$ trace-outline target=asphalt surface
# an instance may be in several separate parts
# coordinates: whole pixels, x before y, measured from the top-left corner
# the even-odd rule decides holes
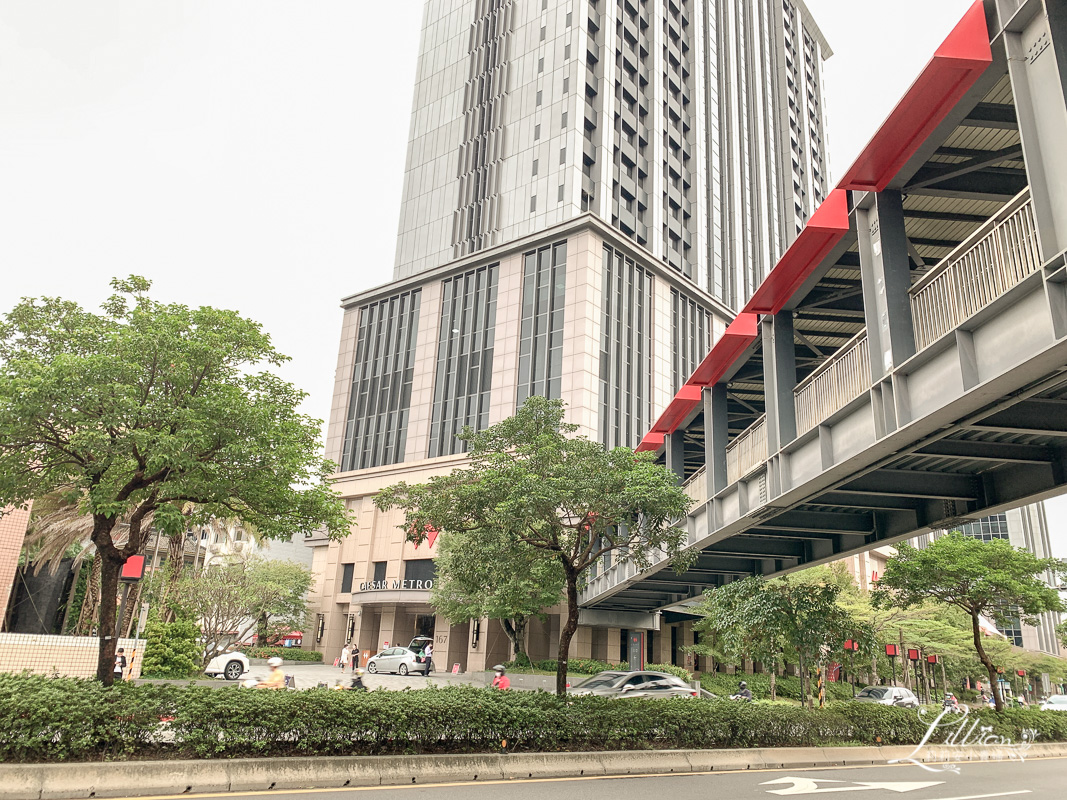
[[[365,671],[363,676],[364,684],[370,689],[380,688],[392,690],[413,689],[422,688],[428,685],[470,685],[474,682],[470,674],[453,675],[449,672],[439,671],[432,672],[428,678],[416,673],[403,676],[392,674],[370,674]],[[352,677],[351,670],[342,670],[331,665],[313,664],[287,664],[281,668],[286,674],[295,676],[298,689],[312,688],[321,682],[333,687],[338,681],[347,686]],[[253,664],[243,678],[260,677],[264,678],[270,673],[270,667]],[[231,683],[222,679],[218,679],[220,683]]]
[[[165,795],[156,798],[226,798],[230,800],[254,800],[268,796],[274,800],[416,800],[423,798],[442,800],[542,800],[546,797],[592,800],[618,800],[622,798],[726,798],[736,800],[834,794],[873,800],[900,798],[907,800],[990,800],[1003,797],[1024,800],[1061,800],[1067,796],[1067,759],[1030,759],[1023,763],[1013,762],[961,764],[958,772],[931,772],[913,765],[799,770],[753,770],[689,775],[597,777],[471,782],[415,786],[232,793]]]

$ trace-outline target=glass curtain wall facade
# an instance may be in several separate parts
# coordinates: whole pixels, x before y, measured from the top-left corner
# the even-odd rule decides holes
[[[360,308],[354,368],[340,469],[346,471],[400,462],[404,459],[414,368],[415,343],[418,333],[420,290],[400,294]]]
[[[456,438],[466,425],[478,430],[485,428],[488,419],[493,363],[496,317],[498,264],[493,264],[444,281],[442,287],[441,320],[439,328],[437,364],[428,457],[447,455],[466,451],[466,443]]]
[[[618,250],[605,246],[603,256],[602,330],[600,358],[600,441],[610,448],[620,446],[635,447],[646,432],[651,422],[651,302],[653,294],[653,279],[649,272]]]
[[[516,401],[519,406],[530,396],[541,396],[552,399],[561,398],[564,310],[566,298],[566,270],[567,242],[560,242],[525,253],[523,261],[522,299]]]

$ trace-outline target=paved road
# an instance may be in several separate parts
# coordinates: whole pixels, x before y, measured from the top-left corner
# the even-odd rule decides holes
[[[427,678],[418,673],[406,676],[364,673],[364,683],[369,689],[382,688],[394,690],[423,688],[428,685],[445,685],[466,684],[485,685],[475,682],[474,676],[467,674],[453,675],[449,672],[435,671]],[[341,680],[346,686],[351,679],[351,671],[324,664],[288,664],[283,667],[284,673],[296,676],[297,688],[312,688],[322,681],[331,687]],[[245,677],[266,677],[271,670],[267,666],[253,664]]]
[[[182,800],[209,797],[231,800],[258,800],[266,795],[275,800],[462,800],[542,800],[546,797],[591,800],[618,800],[622,798],[726,798],[738,800],[834,794],[844,800],[855,795],[860,800],[989,800],[1006,797],[1012,800],[1062,800],[1067,794],[1067,759],[1032,759],[1022,763],[1014,762],[963,764],[959,773],[932,773],[915,766],[858,767],[810,770],[756,770],[677,776],[593,777],[570,779],[542,779],[335,790],[280,791],[202,795],[191,794],[167,796]]]

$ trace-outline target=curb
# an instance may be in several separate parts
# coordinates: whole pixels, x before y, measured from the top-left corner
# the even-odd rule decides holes
[[[913,746],[886,747],[765,748],[749,749],[634,751],[394,756],[366,756],[154,761],[18,765],[0,764],[0,800],[58,800],[70,798],[137,797],[147,795],[425,784],[465,781],[693,773],[753,769],[778,769],[876,765],[911,755]],[[1029,757],[1067,757],[1067,743],[1033,744]],[[972,753],[961,752],[956,761],[989,761],[978,749]]]

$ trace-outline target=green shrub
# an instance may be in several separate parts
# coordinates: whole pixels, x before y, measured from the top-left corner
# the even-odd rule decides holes
[[[590,659],[573,658],[568,660],[568,674],[572,675],[579,674],[589,675],[608,670],[629,670],[629,665],[613,663]],[[557,659],[532,661],[532,669],[542,671],[553,672],[557,671]],[[513,662],[509,662],[508,667],[516,666]]]
[[[149,617],[145,633],[146,640],[145,651],[141,669],[141,676],[146,678],[179,679],[197,676],[201,670],[202,645],[199,640],[201,633],[196,623],[189,620],[179,620],[169,623],[164,623],[154,614]]]
[[[250,658],[264,658],[279,657],[285,660],[322,663],[322,653],[298,648],[275,647],[271,648],[263,648],[252,648],[243,652]]]
[[[645,670],[666,673],[678,677],[687,682],[691,681],[692,677],[689,671],[683,668],[668,664],[654,664],[650,663],[645,666]]]
[[[95,681],[0,674],[0,762],[44,762],[138,758],[214,758],[413,753],[499,752],[502,739],[511,750],[558,751],[797,746],[849,743],[916,744],[928,728],[914,711],[872,704],[842,703],[816,710],[780,705],[683,698],[656,700],[573,697],[562,701],[545,692],[504,692],[457,686],[397,692],[296,692],[121,683],[107,689]],[[1038,730],[1038,741],[1067,741],[1067,713],[1017,709],[1000,714],[979,711],[980,723],[1019,742],[1023,728]]]
[[[717,695],[728,697],[736,692],[740,681],[745,680],[755,699],[770,699],[770,684],[769,675],[736,673],[732,675],[718,672],[701,674],[701,687]],[[792,676],[778,676],[776,683],[776,693],[778,699],[800,700],[800,678]],[[852,699],[852,688],[848,682],[826,682],[826,701],[847,700]],[[815,685],[813,680],[812,687],[813,691]]]

